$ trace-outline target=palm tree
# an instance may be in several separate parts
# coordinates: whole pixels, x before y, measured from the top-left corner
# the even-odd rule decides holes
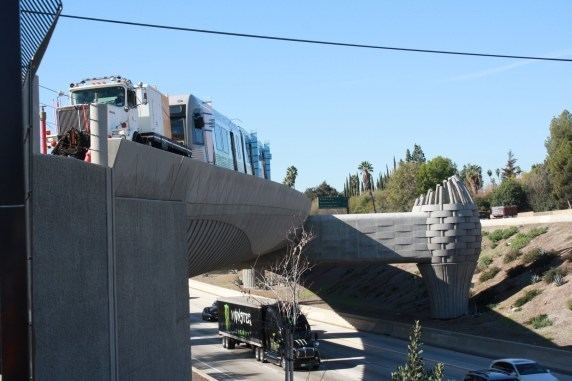
[[[481,167],[475,164],[468,164],[463,167],[461,172],[461,176],[464,181],[467,185],[473,195],[476,195],[478,191],[482,186],[482,171]]]
[[[373,206],[374,213],[377,213],[373,193],[371,178],[371,173],[373,172],[373,168],[372,164],[367,161],[362,161],[358,168],[362,175],[362,179],[364,190],[368,190],[370,194]]]

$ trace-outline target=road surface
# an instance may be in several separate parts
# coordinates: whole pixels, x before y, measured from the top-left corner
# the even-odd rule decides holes
[[[318,370],[309,372],[304,370],[294,372],[296,380],[336,381],[347,380],[390,380],[390,373],[406,359],[407,342],[390,337],[357,331],[323,323],[310,321],[312,328],[318,332],[320,340],[320,350],[322,357],[322,367]],[[218,334],[218,327],[216,322],[205,322],[200,319],[203,307],[211,305],[217,295],[194,289],[190,289],[192,365],[204,371],[218,380],[248,380],[273,381],[283,379],[284,373],[280,367],[269,363],[260,363],[255,360],[254,355],[249,348],[223,349]],[[468,370],[487,368],[491,359],[461,353],[425,345],[423,354],[427,364],[433,365],[435,361],[445,362],[445,380],[462,380]],[[572,381],[572,376],[557,375],[561,381]]]

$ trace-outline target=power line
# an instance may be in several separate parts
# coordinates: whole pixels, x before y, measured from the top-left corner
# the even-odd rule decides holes
[[[59,95],[57,96],[64,96],[69,98],[69,96],[62,91],[55,90],[53,89],[40,84],[39,83],[39,87],[40,87],[44,89],[55,93]]]
[[[144,23],[119,20],[98,18],[65,14],[60,14],[60,17],[79,20],[101,22],[159,29],[180,31],[248,38],[300,43],[323,45],[346,47],[371,49],[420,53],[465,56],[529,60],[567,62],[572,62],[572,59],[552,57],[534,56],[527,56],[507,54],[499,54],[457,51],[424,49],[418,48],[408,48],[388,46],[340,42],[320,40],[291,38],[285,37],[220,31],[155,24]],[[44,15],[54,15],[51,13],[27,10],[21,12]]]

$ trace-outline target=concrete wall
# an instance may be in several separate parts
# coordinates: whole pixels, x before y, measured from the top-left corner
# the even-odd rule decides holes
[[[88,165],[80,161],[52,156],[39,156],[34,159],[33,209],[32,282],[34,349],[35,354],[34,373],[36,380],[78,380],[87,378],[105,380],[111,377],[113,356],[110,337],[108,258],[108,224],[107,219],[106,168]]]
[[[116,198],[114,218],[115,230],[117,325],[119,380],[190,380],[189,302],[186,265],[185,230],[186,218],[184,204],[175,202],[165,202]]]
[[[183,203],[113,197],[110,169],[73,159],[53,156],[36,156],[34,160],[33,217],[33,289],[34,371],[36,380],[78,380],[85,379],[108,380],[190,380],[190,352],[186,246],[185,241],[186,215]]]

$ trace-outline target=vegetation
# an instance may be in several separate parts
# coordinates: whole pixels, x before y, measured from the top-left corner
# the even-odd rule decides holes
[[[489,234],[489,239],[494,242],[497,242],[501,240],[510,238],[512,236],[518,232],[518,228],[513,226],[505,229],[497,229],[493,231]]]
[[[296,167],[294,166],[289,166],[286,171],[286,175],[283,181],[283,184],[291,188],[295,188],[295,183],[297,176],[298,172]]]
[[[515,307],[520,307],[527,303],[533,299],[537,296],[541,294],[542,291],[537,289],[532,289],[534,290],[530,290],[526,291],[524,295],[516,300],[514,304]]]
[[[369,191],[370,197],[372,204],[374,213],[377,212],[375,204],[375,200],[373,194],[373,190],[372,177],[371,173],[373,172],[373,168],[372,164],[367,161],[363,161],[358,168],[362,175],[362,179],[364,186],[364,190]]]
[[[487,281],[493,278],[500,272],[500,268],[496,266],[495,266],[488,268],[482,272],[479,278],[480,281],[483,282]]]
[[[523,254],[520,251],[513,248],[511,248],[508,253],[505,254],[503,258],[503,262],[506,264],[507,263],[509,263],[515,260],[520,256]]]
[[[410,333],[408,349],[407,360],[405,364],[398,367],[395,371],[391,373],[391,381],[441,381],[444,374],[444,365],[438,362],[432,370],[426,370],[423,357],[423,344],[421,341],[421,327],[419,321],[415,321]]]
[[[545,143],[547,151],[547,156],[546,163],[549,175],[549,179],[553,187],[553,193],[554,199],[558,207],[565,208],[572,208],[572,115],[569,111],[565,110],[557,117],[553,118],[550,124],[550,134]]]
[[[512,240],[510,241],[510,245],[512,249],[517,250],[521,250],[529,244],[531,240],[540,235],[546,233],[548,229],[545,227],[540,228],[534,228],[530,230],[526,233],[521,232],[516,234]]]
[[[328,184],[324,181],[316,187],[307,188],[304,193],[307,197],[313,200],[318,197],[334,197],[339,196],[339,192],[333,187]]]
[[[520,167],[515,165],[517,160],[511,150],[509,150],[508,153],[508,158],[504,168],[502,168],[502,177],[503,181],[509,179],[513,179],[522,172],[520,168]]]
[[[542,314],[534,317],[527,321],[525,324],[531,325],[535,329],[539,329],[553,325],[553,321],[549,319],[548,315],[544,314]]]
[[[539,248],[535,248],[527,252],[523,255],[521,259],[524,264],[541,264],[544,262],[548,262],[554,258],[555,254],[552,252],[547,252]]]
[[[526,195],[522,186],[518,181],[513,178],[507,178],[492,192],[491,199],[491,206],[508,206],[515,205],[521,210],[526,208]]]
[[[557,203],[554,197],[552,197],[553,189],[550,179],[547,166],[545,163],[533,165],[530,171],[524,174],[521,179],[526,196],[527,203],[535,212],[552,210],[557,208]]]
[[[464,181],[472,195],[476,195],[478,191],[482,188],[483,184],[482,173],[482,168],[475,164],[465,164],[459,174],[460,178]]]
[[[433,188],[444,180],[454,175],[457,171],[456,165],[452,161],[451,159],[440,156],[438,156],[427,162],[422,164],[421,164],[417,178],[418,188],[416,194],[422,194]]]
[[[392,173],[384,190],[387,195],[387,200],[386,211],[400,212],[411,211],[415,199],[418,195],[417,188],[417,175],[419,171],[420,164],[412,161],[403,163]]]
[[[477,270],[479,271],[483,271],[487,269],[492,263],[493,261],[493,257],[484,255],[479,257],[477,265]]]
[[[550,269],[543,274],[543,281],[548,284],[555,282],[555,280],[559,277],[563,279],[567,274],[566,270],[562,268],[557,267],[555,268]]]
[[[568,309],[572,311],[572,299],[570,299],[567,301]]]

